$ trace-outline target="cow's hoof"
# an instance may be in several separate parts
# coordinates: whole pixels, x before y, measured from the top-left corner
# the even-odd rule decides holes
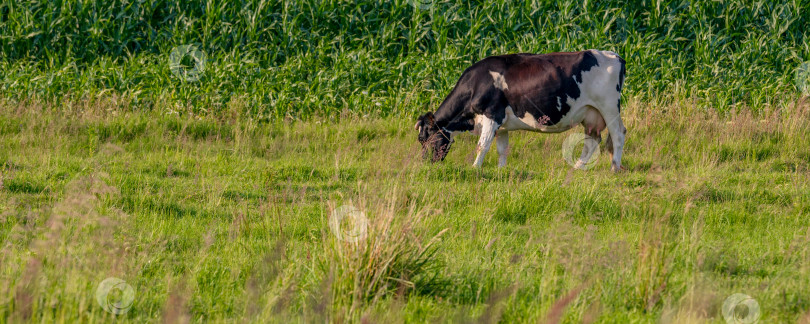
[[[618,166],[613,165],[610,170],[617,173],[622,172],[629,170],[625,167],[623,166]]]

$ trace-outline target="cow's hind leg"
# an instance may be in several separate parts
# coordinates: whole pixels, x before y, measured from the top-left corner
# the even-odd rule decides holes
[[[497,122],[481,114],[478,121],[480,123],[481,133],[478,144],[476,148],[476,152],[477,154],[473,166],[476,167],[481,167],[483,163],[485,156],[489,150],[497,130],[500,126]]]
[[[627,131],[622,122],[621,117],[618,112],[610,118],[606,118],[606,123],[609,134],[607,138],[606,148],[611,156],[611,171],[617,172],[625,169],[621,163],[622,153]]]
[[[582,153],[580,159],[576,162],[575,168],[582,169],[588,165],[593,164],[591,160],[595,151],[599,149],[599,145],[601,142],[601,132],[606,128],[605,121],[600,112],[593,108],[588,107],[582,122],[583,128],[584,126],[585,138]]]

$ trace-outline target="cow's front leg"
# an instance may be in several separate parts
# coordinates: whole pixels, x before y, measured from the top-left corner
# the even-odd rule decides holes
[[[481,167],[483,163],[485,155],[489,150],[497,130],[499,126],[495,121],[487,117],[483,117],[480,122],[481,126],[481,133],[478,144],[476,148],[476,152],[477,154],[473,166],[476,167]]]
[[[508,135],[508,131],[504,129],[505,130],[500,130],[496,132],[496,142],[498,154],[499,155],[498,166],[502,167],[506,166],[508,151],[509,140]]]

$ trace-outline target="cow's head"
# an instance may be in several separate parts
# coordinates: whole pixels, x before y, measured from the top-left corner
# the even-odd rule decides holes
[[[432,156],[431,160],[434,162],[442,161],[446,156],[452,143],[451,134],[437,125],[433,113],[429,112],[418,118],[415,127],[415,129],[419,132],[418,139],[422,147],[423,158],[428,158],[428,151],[432,151]]]

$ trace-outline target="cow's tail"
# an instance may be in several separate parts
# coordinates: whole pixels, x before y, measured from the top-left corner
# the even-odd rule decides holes
[[[619,56],[618,58],[620,62],[621,68],[620,67],[619,82],[619,90],[620,92],[623,87],[626,71],[626,61],[622,58]]]
[[[618,83],[616,87],[619,97],[618,106],[618,111],[621,112],[621,95],[624,85],[625,76],[626,72],[626,61],[617,54],[616,57],[617,57],[620,64],[619,78]]]

